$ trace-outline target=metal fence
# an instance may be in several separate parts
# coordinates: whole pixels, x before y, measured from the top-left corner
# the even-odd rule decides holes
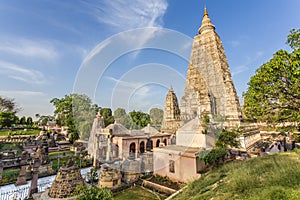
[[[30,186],[27,186],[13,190],[2,192],[1,190],[0,195],[0,200],[22,200],[26,198],[27,197]],[[38,185],[38,191],[41,192],[45,191],[47,188],[51,186],[52,182],[53,181],[48,181],[50,182],[46,182],[39,184]]]

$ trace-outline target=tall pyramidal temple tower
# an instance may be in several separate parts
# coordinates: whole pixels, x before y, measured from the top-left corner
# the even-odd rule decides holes
[[[171,86],[167,95],[166,94],[166,98],[164,108],[164,115],[162,127],[162,131],[175,134],[176,130],[179,128],[180,124],[180,112],[176,95],[173,90],[172,86]]]
[[[227,118],[228,124],[232,125],[239,124],[241,116],[241,112],[237,94],[233,83],[228,63],[222,43],[222,42],[219,36],[215,31],[215,26],[212,24],[207,11],[205,7],[202,23],[197,35],[194,38],[187,75],[184,95],[181,100],[180,111],[181,109],[181,118],[184,124],[195,118],[200,118],[204,115],[208,115],[210,116],[217,115],[226,116]]]
[[[199,152],[214,148],[216,139],[216,131],[225,128],[229,129],[237,125],[242,129],[242,134],[238,139],[243,149],[247,150],[261,139],[259,131],[256,127],[246,124],[242,124],[240,107],[237,95],[233,83],[230,71],[224,50],[219,36],[215,31],[215,27],[211,22],[206,9],[204,9],[204,14],[201,26],[198,31],[198,33],[194,38],[187,75],[185,91],[180,103],[180,115],[181,123],[180,127],[176,132],[176,145],[169,145],[156,148],[153,149],[153,164],[154,174],[167,177],[174,181],[178,181],[189,182],[200,177],[200,172],[204,170],[204,165],[199,158]],[[175,115],[170,111],[172,107],[170,101],[172,94],[171,88],[166,99],[164,118],[164,123],[168,122],[169,116],[173,119]],[[225,117],[225,121],[217,119]],[[220,115],[224,117],[214,117]]]
[[[205,7],[202,23],[197,35],[194,38],[188,69],[184,94],[181,100],[180,110],[181,112],[181,126],[176,133],[176,144],[182,146],[209,148],[213,147],[215,143],[215,128],[222,126],[229,127],[238,125],[239,127],[241,120],[241,113],[238,98],[232,79],[229,66],[221,40],[217,33],[215,31],[215,26],[212,24]],[[225,122],[212,120],[213,116],[222,116],[222,118],[226,118]]]

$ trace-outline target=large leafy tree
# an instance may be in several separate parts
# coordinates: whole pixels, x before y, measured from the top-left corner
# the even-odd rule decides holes
[[[114,112],[114,117],[117,121],[118,120],[125,115],[126,115],[126,112],[124,108],[117,108]]]
[[[25,125],[26,123],[26,118],[27,117],[23,116],[20,118],[20,123],[21,125]]]
[[[152,126],[153,126],[158,129],[160,129],[162,124],[163,118],[163,114],[164,114],[162,109],[156,108],[152,108],[150,111],[150,117]]]
[[[239,148],[240,146],[239,136],[241,135],[242,130],[238,128],[233,128],[231,129],[222,129],[219,134],[218,138],[216,142],[216,147],[219,148],[223,148],[232,147]]]
[[[107,125],[114,123],[115,120],[113,115],[112,114],[112,110],[109,108],[101,108],[100,111],[101,116],[103,117],[105,126],[109,126]]]
[[[83,94],[72,94],[66,95],[61,99],[55,98],[50,101],[55,107],[54,113],[58,124],[61,125],[65,125],[69,127],[70,132],[78,132],[80,138],[84,139],[88,139],[91,129],[94,118],[98,109],[98,105],[92,103],[91,99],[87,96]]]
[[[272,59],[258,68],[255,75],[250,80],[248,90],[243,94],[244,100],[243,113],[246,117],[270,123],[287,122],[300,122],[300,48],[300,29],[296,30],[293,29],[288,36],[287,43],[293,50],[290,52],[284,50],[280,50],[275,53]]]
[[[0,96],[0,112],[11,112],[15,114],[16,113],[21,109],[19,108],[18,108],[17,104],[16,104],[14,99],[11,99],[3,97]]]
[[[28,126],[32,126],[33,125],[33,121],[32,117],[28,116],[30,117],[27,117],[26,123]]]
[[[128,129],[132,128],[132,124],[133,124],[132,120],[129,114],[127,114],[125,109],[123,108],[117,108],[114,112],[114,119],[119,123],[126,127]]]
[[[150,115],[146,113],[144,113],[140,111],[135,111],[135,110],[129,113],[129,114],[132,120],[132,124],[133,123],[131,128],[136,129],[140,129],[146,126],[150,123]]]
[[[0,112],[0,129],[6,127],[12,127],[12,125],[17,123],[18,122],[18,118],[14,113],[10,112]]]

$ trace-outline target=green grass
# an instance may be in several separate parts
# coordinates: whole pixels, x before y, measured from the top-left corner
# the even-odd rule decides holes
[[[187,188],[174,199],[186,199],[184,200],[193,199],[199,199],[203,200],[210,199],[218,200],[231,199],[238,199],[257,200],[261,199],[274,200],[272,199],[281,200],[279,199],[293,200],[300,199],[300,150],[296,151],[266,156],[253,159],[246,161],[235,161],[224,165],[211,171],[204,175],[199,179],[189,184]]]
[[[20,170],[19,168],[12,168],[8,169],[4,169],[2,175],[2,181],[1,179],[0,184],[2,184],[14,182],[16,181],[19,174]]]
[[[20,143],[0,143],[0,150],[2,151],[11,150],[9,149],[13,150],[17,150],[19,156],[22,152],[22,149],[20,145],[18,144]]]
[[[28,129],[27,131],[21,130],[15,130],[11,131],[6,129],[1,129],[0,132],[0,136],[7,136],[12,135],[10,136],[19,135],[37,135],[39,134],[41,130],[37,129]]]
[[[57,156],[59,155],[60,157],[59,166],[62,166],[63,164],[68,162],[70,156],[71,158],[72,156],[74,163],[76,163],[79,167],[80,165],[80,159],[77,155],[77,157],[74,156],[74,152],[70,151],[62,151],[58,152],[53,152],[49,153],[49,157],[52,163],[52,168],[55,172],[57,170],[58,166],[58,161]],[[92,165],[92,161],[90,160],[86,160],[82,159],[82,161],[81,166],[84,167],[90,166]],[[63,153],[65,153],[65,156],[63,156]]]
[[[150,192],[145,190],[139,186],[135,186],[137,187],[130,188],[123,191],[119,193],[118,193],[114,196],[114,200],[157,200],[159,199],[157,196]],[[160,199],[164,199],[164,197],[159,195]]]

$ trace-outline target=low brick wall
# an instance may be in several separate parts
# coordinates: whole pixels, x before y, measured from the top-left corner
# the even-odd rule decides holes
[[[176,190],[160,185],[146,180],[144,180],[142,184],[142,186],[146,187],[147,188],[154,189],[162,193],[164,193],[168,195],[170,195],[176,192]]]

